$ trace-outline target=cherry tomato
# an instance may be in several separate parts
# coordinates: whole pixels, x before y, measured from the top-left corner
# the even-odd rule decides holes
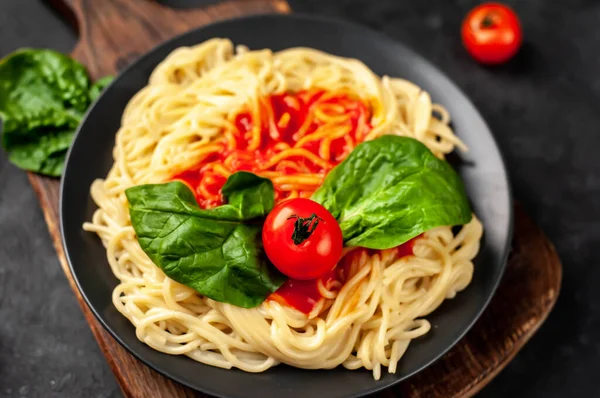
[[[508,6],[496,3],[485,3],[476,7],[469,12],[462,24],[461,32],[463,43],[470,54],[478,61],[484,64],[498,64],[506,61],[516,54],[522,43],[522,29],[518,18],[514,11]]]
[[[272,263],[284,274],[293,279],[305,280],[318,278],[333,268],[337,263],[341,256],[343,241],[341,230],[335,218],[321,205],[311,200],[302,198],[295,198],[279,203],[268,215],[263,226],[262,237],[265,252]]]

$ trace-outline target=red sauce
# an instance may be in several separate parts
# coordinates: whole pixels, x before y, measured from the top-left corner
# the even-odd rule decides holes
[[[284,305],[294,308],[305,314],[309,314],[317,304],[322,297],[318,287],[318,279],[310,280],[300,280],[288,279],[278,290],[270,295],[266,300],[272,300]],[[326,287],[332,282],[337,279],[335,269],[320,278]]]
[[[397,247],[396,246],[397,254],[398,258],[409,256],[414,254],[414,247],[417,240],[422,237],[422,233],[416,237],[412,239]]]
[[[319,186],[326,173],[342,161],[366,136],[371,129],[369,122],[371,118],[370,108],[362,101],[346,93],[331,93],[320,90],[312,90],[289,94],[278,94],[261,99],[259,109],[255,111],[244,110],[232,118],[232,128],[225,131],[224,138],[212,146],[216,149],[207,155],[196,167],[175,174],[172,178],[185,182],[194,192],[199,205],[206,209],[224,204],[221,189],[229,174],[239,171],[250,171],[260,175],[265,174],[274,180],[276,200],[286,199],[295,188],[299,195],[308,196]],[[312,185],[304,183],[291,188],[289,183],[280,183],[273,176],[287,176],[296,174],[308,174],[317,175],[322,178]],[[292,148],[304,150],[302,155],[288,156],[272,165],[271,159]]]
[[[317,304],[322,297],[318,288],[318,280],[300,280],[288,279],[279,289],[268,297],[267,300],[272,300],[284,305],[294,308],[305,314],[309,314]],[[321,279],[326,287],[332,282],[336,280],[343,282],[344,268],[350,265],[352,258],[360,255],[362,251],[366,251],[370,255],[374,254],[378,251],[371,249],[360,248],[351,252],[341,260],[337,267],[322,277]],[[396,248],[398,258],[413,255],[413,250],[416,240],[422,236],[419,235]]]

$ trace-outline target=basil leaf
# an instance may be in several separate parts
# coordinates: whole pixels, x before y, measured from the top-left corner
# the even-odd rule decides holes
[[[224,185],[221,190],[229,205],[238,209],[240,220],[249,219],[257,217],[265,216],[274,208],[274,192],[273,183],[268,179],[259,177],[252,173],[241,171],[230,176]]]
[[[21,142],[11,147],[10,156],[10,161],[23,169],[36,171],[42,174],[53,176],[61,176],[62,170],[67,151],[74,135],[75,130],[68,129],[45,134],[38,134],[34,131],[32,131],[36,138],[29,142]]]
[[[340,224],[346,246],[358,246],[376,249],[385,249],[397,246],[434,227],[460,225],[467,223],[471,220],[472,214],[462,182],[457,174],[447,162],[439,159],[423,144],[412,138],[388,135],[361,144],[341,163],[328,174],[322,186],[311,197],[330,211]]]
[[[9,156],[10,161],[22,169],[33,171],[52,176],[60,176],[66,153],[75,131],[93,98],[101,89],[106,80],[91,90],[89,77],[83,65],[62,54],[51,50],[26,49],[15,52],[0,62],[0,116],[3,121],[2,145]]]
[[[89,97],[90,103],[91,103],[97,99],[105,88],[114,80],[114,76],[105,76],[94,83],[90,89],[89,93]]]
[[[212,209],[204,210],[198,207],[193,194],[186,185],[178,181],[162,184],[136,186],[126,190],[131,221],[141,247],[154,263],[172,279],[189,287],[214,300],[248,308],[260,305],[268,295],[277,289],[284,282],[284,277],[272,268],[263,252],[261,236],[261,223],[247,222],[266,215],[273,208],[274,192],[271,181],[246,172],[240,172],[230,176],[223,189],[224,196],[229,200],[228,204]]]

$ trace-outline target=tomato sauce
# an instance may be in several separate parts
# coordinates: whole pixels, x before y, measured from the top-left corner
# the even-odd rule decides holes
[[[342,161],[366,136],[370,131],[371,109],[363,101],[346,93],[331,93],[321,90],[309,90],[296,93],[277,94],[261,99],[258,112],[244,110],[233,117],[231,129],[226,129],[223,139],[218,144],[218,150],[209,154],[194,168],[177,173],[171,178],[186,183],[194,193],[200,206],[204,208],[211,208],[224,204],[220,189],[226,181],[227,175],[239,171],[249,171],[259,175],[264,174],[283,176],[298,174],[316,174],[325,177],[326,173]],[[290,190],[274,181],[275,192],[277,201],[287,198],[290,194]],[[303,154],[285,157],[280,161],[271,164],[273,158],[290,149],[303,149]],[[308,197],[319,185],[308,187],[304,185],[297,188]]]
[[[269,296],[266,300],[272,300],[284,305],[294,308],[303,313],[309,315],[322,297],[318,287],[318,279],[312,280],[300,280],[288,279],[280,288]],[[369,255],[375,254],[376,250],[360,248],[350,253],[339,262],[338,266],[320,278],[326,287],[332,282],[337,280],[343,282],[343,268],[350,264],[351,256],[360,255],[361,250],[367,251]],[[413,251],[415,243],[422,235],[420,235],[396,247],[398,258],[413,255]]]
[[[396,247],[397,253],[397,257],[399,258],[409,256],[414,254],[414,247],[417,240],[421,237],[422,237],[422,234],[421,234],[414,238],[413,238],[401,245]]]
[[[284,305],[294,308],[305,314],[309,314],[317,304],[322,297],[318,287],[318,283],[319,279],[323,282],[323,285],[327,287],[330,283],[337,279],[336,270],[334,269],[318,279],[310,280],[301,280],[289,279],[275,292],[270,295],[266,300],[272,300]]]

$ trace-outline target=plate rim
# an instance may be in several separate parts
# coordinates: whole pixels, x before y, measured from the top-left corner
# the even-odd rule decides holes
[[[486,120],[467,94],[444,72],[433,62],[421,55],[404,43],[370,27],[346,19],[312,14],[304,12],[294,12],[290,13],[262,13],[222,19],[191,29],[159,43],[146,51],[130,64],[116,73],[114,80],[106,87],[105,91],[118,81],[123,75],[160,49],[167,47],[189,35],[193,35],[200,31],[218,26],[249,20],[271,18],[335,24],[354,29],[359,29],[371,35],[378,41],[386,41],[393,45],[402,47],[412,57],[426,64],[447,81],[451,83],[467,104],[473,107],[490,133],[490,137],[498,154],[502,172],[506,179],[506,191],[508,199],[508,221],[505,246],[502,251],[499,273],[481,307],[470,322],[464,326],[463,331],[455,337],[453,342],[419,367],[401,376],[392,375],[394,379],[382,384],[377,384],[347,396],[349,398],[363,397],[392,387],[410,378],[426,369],[439,360],[462,340],[480,318],[495,295],[497,289],[505,274],[514,234],[514,203],[512,186],[504,155]],[[193,390],[220,397],[226,398],[233,397],[215,390],[208,385],[200,387],[188,382],[177,374],[146,359],[122,339],[117,332],[113,330],[93,305],[82,287],[72,262],[64,232],[64,200],[65,182],[72,151],[86,121],[104,94],[104,91],[89,107],[77,128],[71,144],[66,155],[63,172],[60,182],[59,199],[59,222],[62,248],[73,280],[85,303],[101,326],[130,354],[144,365],[149,367],[156,372]],[[199,363],[205,366],[210,365]]]

